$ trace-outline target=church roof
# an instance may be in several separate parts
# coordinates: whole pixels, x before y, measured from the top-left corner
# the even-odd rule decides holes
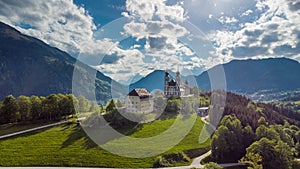
[[[146,97],[150,97],[151,95],[151,94],[147,89],[143,88],[138,88],[134,89],[127,95],[132,96]]]
[[[174,80],[173,78],[169,83],[168,81],[168,85],[171,86],[176,86],[177,84]]]

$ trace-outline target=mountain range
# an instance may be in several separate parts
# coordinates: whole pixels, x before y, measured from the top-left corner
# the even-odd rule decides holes
[[[38,39],[23,34],[11,27],[5,24],[0,22],[0,80],[0,100],[11,93],[15,96],[24,95],[31,95],[46,96],[53,93],[72,93],[72,81],[74,69],[79,73],[79,89],[77,95],[85,95],[85,91],[93,92],[90,87],[85,85],[85,82],[93,80],[89,73],[94,71],[96,75],[95,82],[95,92],[98,100],[107,101],[111,96],[111,84],[114,83],[114,90],[123,91],[124,86],[120,84],[96,70],[80,62],[76,63],[76,59],[71,56],[67,53],[50,46]],[[264,90],[273,91],[295,90],[300,88],[300,63],[294,60],[283,58],[267,58],[269,59],[250,60],[234,60],[228,63],[216,66],[208,70],[197,76],[182,76],[182,81],[187,80],[191,87],[195,85],[199,86],[201,90],[207,91],[211,89],[209,74],[223,67],[226,80],[226,90],[238,93],[249,94]],[[130,89],[143,87],[151,91],[155,89],[163,90],[164,86],[164,77],[165,71],[161,70],[156,70],[130,85]],[[171,77],[175,77],[175,73],[170,72]]]
[[[5,96],[12,94],[13,96],[26,95],[31,95],[46,96],[55,93],[72,93],[72,82],[74,67],[76,69],[80,78],[79,86],[85,89],[84,83],[93,80],[88,74],[94,71],[92,68],[80,62],[76,63],[76,59],[69,55],[69,54],[58,49],[50,46],[40,40],[23,34],[8,25],[0,22],[0,73],[0,99],[3,100]],[[96,73],[95,83],[96,97],[100,100],[106,100],[110,98],[111,85],[112,79],[97,71]],[[88,95],[81,91],[76,94],[81,95]]]
[[[247,94],[252,94],[261,91],[265,90],[277,92],[291,90],[295,90],[300,88],[300,63],[294,60],[286,58],[267,58],[269,59],[247,60],[234,60],[222,65],[218,65],[208,70],[197,76],[181,76],[182,81],[188,80],[190,84],[195,84],[195,83],[191,83],[192,80],[196,81],[197,86],[202,90],[206,91],[211,90],[211,86],[209,74],[213,74],[209,72],[217,72],[220,70],[224,70],[223,74],[224,74],[226,81],[226,90],[238,93]],[[156,70],[131,85],[130,88],[144,87],[151,91],[156,89],[163,90],[164,86],[164,75],[165,71],[161,70]],[[175,73],[171,72],[173,78]]]
[[[210,90],[210,83],[209,79],[208,72],[212,71],[216,71],[220,66],[223,66],[224,71],[226,79],[227,90],[242,93],[253,93],[262,90],[272,90],[277,91],[292,90],[300,88],[300,63],[294,60],[286,58],[270,58],[266,59],[251,60],[253,59],[245,60],[234,60],[228,63],[222,65],[218,65],[196,77],[197,82],[200,88],[204,90]]]

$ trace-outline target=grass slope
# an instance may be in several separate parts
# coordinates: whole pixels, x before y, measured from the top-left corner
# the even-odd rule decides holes
[[[151,167],[158,156],[140,159],[138,158],[128,158],[115,155],[102,149],[94,144],[86,135],[82,129],[74,124],[66,124],[35,132],[4,140],[0,140],[0,166],[77,166],[100,167],[124,167],[132,168]],[[199,134],[203,126],[203,122],[198,118],[190,133],[177,145],[170,150],[164,153],[165,154],[176,153],[188,149],[210,147],[210,139],[203,144],[198,144]],[[167,129],[174,121],[174,119],[160,121],[160,120],[145,125],[139,130],[132,134],[133,137],[148,137],[156,135]]]
[[[27,124],[15,124],[9,123],[11,124],[6,124],[0,125],[0,136],[8,134],[17,132],[33,128],[49,124],[51,123],[43,123]]]

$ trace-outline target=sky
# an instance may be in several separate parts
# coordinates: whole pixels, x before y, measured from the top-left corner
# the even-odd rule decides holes
[[[9,24],[23,33],[40,39],[49,44],[67,52],[72,56],[95,68],[119,82],[128,83],[136,77],[143,76],[157,69],[177,71],[178,69],[184,74],[199,74],[203,71],[218,64],[228,62],[234,59],[249,59],[285,57],[300,61],[300,0],[162,0],[51,0],[0,0],[0,21]]]

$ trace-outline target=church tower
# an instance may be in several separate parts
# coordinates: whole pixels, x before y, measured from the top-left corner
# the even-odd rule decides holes
[[[177,84],[176,87],[176,96],[181,96],[180,89],[180,74],[179,69],[176,73],[176,75],[175,80]]]
[[[164,95],[167,96],[168,94],[168,88],[169,78],[169,74],[166,70],[165,72],[164,83]]]
[[[179,97],[181,96],[180,85],[180,75],[179,71],[176,72],[176,76],[173,80],[173,77],[170,77],[170,75],[166,70],[164,80],[164,96],[168,98],[173,95]]]
[[[180,85],[180,72],[178,70],[176,73],[176,78],[175,79],[178,85]]]

